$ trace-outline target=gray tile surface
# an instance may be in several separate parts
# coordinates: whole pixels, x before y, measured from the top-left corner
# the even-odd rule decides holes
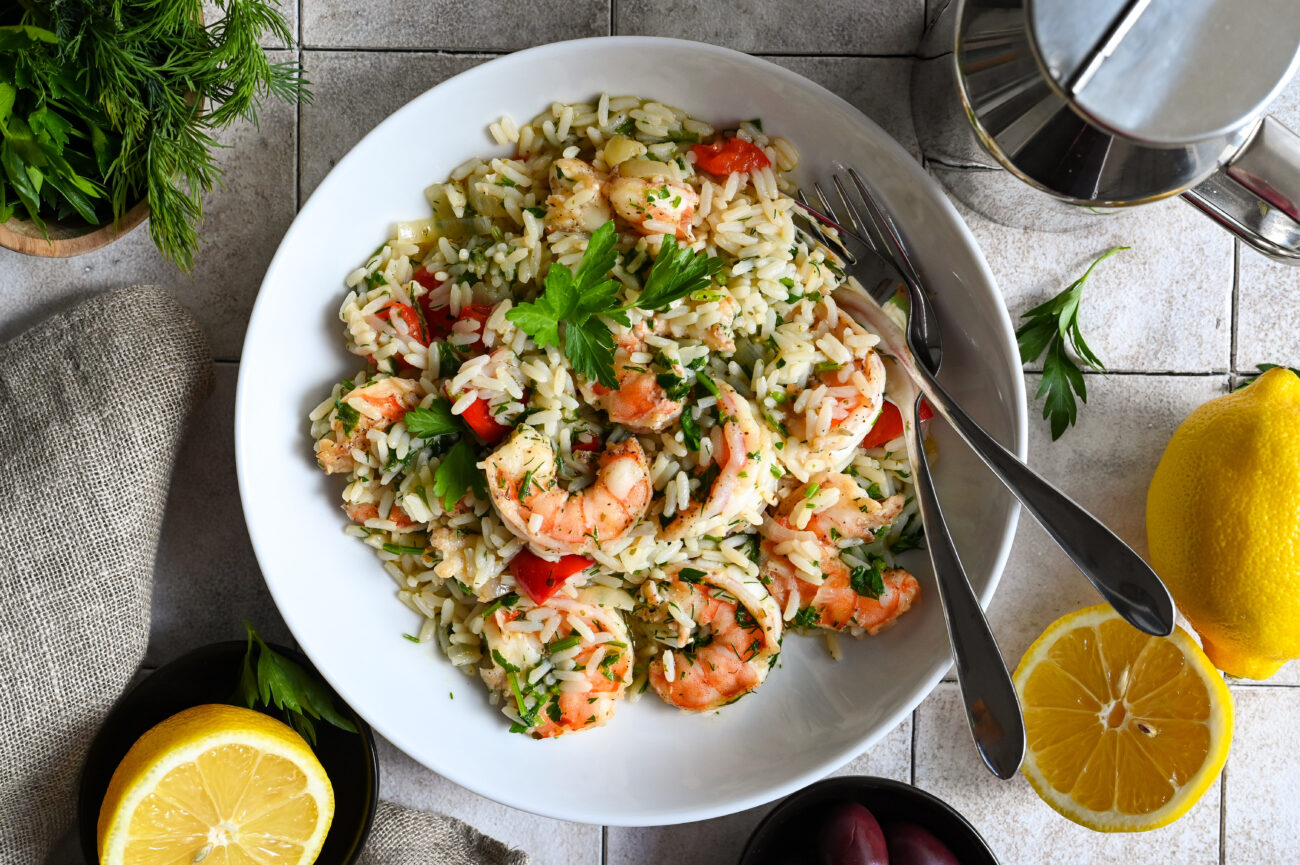
[[[992,778],[981,764],[969,736],[956,684],[942,683],[917,710],[917,747],[915,759],[915,784],[944,798],[968,818],[984,837],[1002,865],[1082,865],[1086,863],[1123,863],[1127,865],[1219,865],[1219,781],[1185,816],[1171,826],[1143,833],[1096,833],[1065,819],[1040,800],[1021,775],[1002,783]]]
[[[216,358],[237,361],[252,304],[267,265],[294,215],[295,106],[277,102],[263,107],[260,127],[241,121],[219,138],[227,147],[216,151],[216,162],[227,172],[225,188],[216,188],[206,199],[201,244],[192,275],[181,274],[156,251],[144,224],[126,237],[94,253],[70,259],[47,259],[25,256],[0,248],[0,268],[10,289],[0,290],[0,339],[60,306],[113,286],[136,283],[167,284],[202,325]],[[288,52],[271,52],[276,61],[294,56]],[[41,286],[39,291],[27,292],[24,286]]]
[[[757,823],[774,807],[774,802],[727,817],[670,827],[644,828],[609,828],[607,865],[640,865],[644,863],[673,863],[677,865],[710,865],[734,862]],[[913,720],[909,717],[874,746],[831,775],[872,775],[910,782],[912,735]]]
[[[509,51],[554,41],[609,35],[609,0],[385,0],[302,0],[303,42],[306,47],[320,47],[394,49],[398,48]]]
[[[914,132],[909,99],[911,64],[909,59],[801,57],[772,57],[773,61],[821,85],[847,101],[880,126],[914,156],[920,155]]]
[[[1258,688],[1246,689],[1234,688],[1236,732],[1226,771],[1227,796],[1224,817],[1224,865],[1253,865],[1257,863],[1294,862],[1300,857],[1300,764],[1295,757],[1300,751],[1300,729],[1295,722],[1300,713],[1300,689]]]
[[[521,812],[474,794],[420,765],[383,738],[377,736],[381,766],[381,796],[385,799],[415,808],[454,816],[510,845],[524,850],[530,855],[533,865],[594,865],[601,862],[602,828],[549,819]]]
[[[1119,215],[1095,217],[1096,223],[1074,232],[1054,234],[1000,226],[960,205],[959,209],[979,242],[1002,291],[1015,323],[1023,312],[1055,295],[1081,275],[1098,255],[1115,246],[1132,247],[1100,264],[1084,287],[1079,320],[1089,346],[1109,369],[1121,370],[1200,372],[1228,369],[1231,339],[1233,267],[1233,238],[1178,199],[1149,205]]]
[[[301,109],[301,130],[300,201],[304,203],[333,166],[374,126],[414,97],[444,80],[490,59],[489,55],[460,55],[395,52],[313,51],[304,51],[303,64],[312,82],[315,100]]]
[[[1242,370],[1253,370],[1258,363],[1276,363],[1300,368],[1300,328],[1297,324],[1297,315],[1300,311],[1300,268],[1273,261],[1244,245],[1240,254],[1239,305],[1237,321],[1236,366]],[[1293,81],[1272,108],[1272,113],[1292,130],[1300,130],[1300,81]]]
[[[202,644],[245,637],[243,621],[248,620],[265,639],[289,644],[291,637],[270,596],[254,556],[240,506],[235,468],[233,423],[237,364],[217,364],[214,392],[195,414],[176,464],[155,566],[152,627],[145,663],[160,664]]]
[[[1102,516],[1107,525],[1142,554],[1146,551],[1144,512],[1147,486],[1170,436],[1183,418],[1197,406],[1227,391],[1227,376],[1088,375],[1089,401],[1080,407],[1077,426],[1052,443],[1047,423],[1039,418],[1038,403],[1030,403],[1030,464],[1084,507]],[[1036,522],[1023,510],[1011,556],[989,610],[989,620],[1008,664],[1013,670],[1026,649],[1052,621],[1068,612],[1103,602],[1097,592]],[[1031,398],[1041,380],[1039,375],[1026,375],[1026,386]]]
[[[778,0],[759,4],[748,0],[716,0],[707,4],[688,0],[616,0],[615,32],[620,35],[658,35],[713,43],[752,53],[795,54],[910,54],[921,34],[924,4],[922,0]]]

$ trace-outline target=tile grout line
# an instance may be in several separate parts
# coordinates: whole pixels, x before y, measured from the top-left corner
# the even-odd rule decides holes
[[[1228,780],[1229,768],[1226,764],[1220,778],[1220,806],[1219,829],[1219,865],[1226,865],[1226,791]]]
[[[300,99],[295,101],[295,181],[294,214],[298,213],[301,207],[302,134],[302,103]],[[303,75],[303,14],[304,0],[298,0],[297,43],[297,61],[300,75]]]
[[[612,36],[616,35],[617,0],[609,0],[608,10],[609,8],[609,35]]]
[[[916,758],[919,720],[919,705],[912,713],[912,725],[910,741],[909,772],[909,783],[914,786],[916,785]]]
[[[601,841],[601,865],[609,865],[609,831],[610,827],[606,826],[602,826]]]
[[[1230,360],[1229,367],[1230,373],[1236,373],[1238,369],[1238,347],[1237,340],[1239,305],[1241,257],[1242,244],[1240,240],[1234,240],[1234,252],[1233,283],[1231,299],[1230,325],[1231,329],[1230,340]],[[1228,385],[1231,387],[1231,380]]]

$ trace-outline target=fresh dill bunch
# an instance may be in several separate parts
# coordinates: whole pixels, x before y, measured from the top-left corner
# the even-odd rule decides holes
[[[268,98],[307,101],[311,98],[297,62],[272,63],[259,43],[267,35],[288,44],[292,38],[276,0],[215,0],[217,20],[204,25],[202,0],[23,0],[27,9],[22,23],[50,29],[57,37],[58,57],[64,68],[72,69],[115,136],[116,148],[101,178],[116,220],[140,197],[146,197],[150,210],[150,233],[159,250],[185,272],[191,270],[203,217],[203,196],[222,183],[223,173],[214,160],[218,133],[240,119],[257,124],[259,105]]]

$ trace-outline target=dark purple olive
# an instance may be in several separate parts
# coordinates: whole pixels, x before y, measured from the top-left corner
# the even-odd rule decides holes
[[[885,834],[890,865],[960,865],[959,861],[951,851],[931,833],[917,825],[906,823],[889,824]]]
[[[821,865],[890,865],[885,838],[878,822],[869,810],[856,802],[846,802],[836,806],[829,812],[818,842]]]

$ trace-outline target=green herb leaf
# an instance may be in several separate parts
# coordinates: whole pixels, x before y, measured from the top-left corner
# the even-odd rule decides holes
[[[678,245],[675,237],[665,236],[661,249],[650,270],[643,291],[634,303],[624,309],[635,307],[646,310],[661,310],[694,291],[707,287],[723,265],[722,259]]]
[[[457,416],[452,414],[450,401],[436,397],[428,408],[413,408],[405,414],[404,421],[409,433],[413,436],[428,438],[462,432],[463,428]]]
[[[1057,439],[1076,422],[1077,414],[1076,394],[1086,404],[1086,386],[1082,370],[1067,351],[1067,346],[1090,368],[1104,373],[1104,366],[1084,340],[1078,321],[1083,286],[1097,264],[1114,254],[1130,247],[1113,247],[1093,261],[1082,276],[1053,298],[1021,315],[1026,321],[1016,332],[1022,363],[1031,363],[1045,354],[1043,376],[1036,397],[1044,400],[1043,417],[1049,420],[1053,439]]]
[[[815,607],[810,605],[799,610],[791,621],[791,625],[795,627],[811,627],[816,625],[820,617],[820,611]]]
[[[853,568],[850,574],[850,584],[855,593],[861,596],[879,600],[884,591],[883,575],[888,564],[882,556],[872,553],[867,553],[867,564]]]
[[[322,682],[291,660],[270,649],[260,637],[250,623],[245,622],[248,638],[248,646],[244,657],[241,676],[231,701],[255,709],[259,703],[268,709],[278,708],[287,721],[314,746],[316,742],[315,728],[311,719],[322,720],[348,732],[358,732],[356,726],[336,709],[330,692]]]
[[[678,579],[682,582],[690,584],[699,584],[704,580],[706,573],[702,570],[687,567],[683,567],[678,572]]]
[[[435,471],[433,492],[436,498],[441,499],[444,510],[450,511],[463,499],[466,493],[472,490],[477,498],[484,502],[488,500],[487,484],[485,474],[477,465],[478,459],[472,446],[463,439],[455,444],[448,453],[444,455]]]

